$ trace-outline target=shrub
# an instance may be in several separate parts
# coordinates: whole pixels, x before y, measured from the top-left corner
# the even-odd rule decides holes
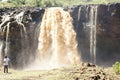
[[[120,62],[115,62],[117,63],[113,64],[113,69],[116,74],[120,74]]]

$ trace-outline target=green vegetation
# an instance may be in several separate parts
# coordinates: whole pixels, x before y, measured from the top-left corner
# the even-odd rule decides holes
[[[116,74],[120,74],[120,62],[116,62],[113,66],[113,69]]]
[[[120,0],[9,0],[6,2],[0,2],[0,7],[12,7],[27,6],[39,6],[43,7],[56,6],[65,6],[72,5],[87,4],[100,4],[115,3],[119,3],[120,1]]]

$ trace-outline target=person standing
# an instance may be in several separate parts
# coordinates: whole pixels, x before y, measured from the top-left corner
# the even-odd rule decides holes
[[[8,67],[10,59],[6,56],[4,58],[4,73],[8,73]]]

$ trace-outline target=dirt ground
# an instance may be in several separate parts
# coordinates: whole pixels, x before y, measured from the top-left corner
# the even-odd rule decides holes
[[[116,75],[113,71],[112,68],[107,68],[99,67],[88,63],[84,64],[86,63],[82,64],[82,66],[80,65],[75,65],[67,67],[57,68],[59,69],[43,70],[17,70],[9,69],[9,73],[5,73],[3,72],[3,68],[0,69],[0,80],[120,80],[120,76],[119,78],[120,75]]]

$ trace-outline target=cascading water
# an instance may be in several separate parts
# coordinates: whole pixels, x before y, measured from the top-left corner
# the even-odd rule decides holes
[[[1,59],[0,61],[2,65],[2,62],[3,58],[6,54],[11,60],[11,62],[13,62],[15,64],[21,65],[21,67],[25,65],[26,60],[25,56],[27,56],[28,51],[29,53],[28,49],[29,45],[28,46],[28,41],[26,27],[25,29],[23,22],[22,24],[23,15],[24,17],[24,12],[22,12],[12,18],[10,18],[10,15],[5,15],[3,18],[3,22],[0,26],[0,31],[2,35],[3,39],[1,43],[0,59]],[[15,48],[14,49],[14,52],[17,50],[20,54],[15,54],[11,51],[13,50],[12,48],[15,47],[16,47],[17,47],[17,48]],[[13,39],[14,37],[14,41]],[[18,47],[18,45],[19,47],[19,49]],[[24,57],[24,61],[23,59]],[[17,34],[14,34],[15,33]],[[18,42],[19,41],[21,42]],[[18,49],[18,51],[17,49],[18,48]]]
[[[78,22],[80,18],[81,6],[78,11]]]
[[[4,34],[6,36],[4,41],[2,40],[0,40],[1,44],[0,45],[0,65],[2,65],[3,56],[8,54],[9,50],[9,34],[8,36],[9,32],[9,22],[6,23],[6,20],[7,22],[10,18],[10,16],[8,15],[4,15],[2,20],[3,22],[3,24],[0,24],[0,32],[2,36]],[[3,25],[5,24],[7,24],[4,28]],[[4,47],[4,51],[3,49]],[[1,33],[2,32],[4,33]],[[5,34],[5,32],[6,32],[6,33]]]
[[[91,58],[91,62],[95,64],[96,62],[96,29],[97,21],[96,23],[97,19],[97,6],[91,6],[90,15],[90,52]]]
[[[77,52],[77,47],[76,34],[73,28],[72,21],[72,19],[69,13],[65,11],[61,8],[53,7],[55,8],[50,8],[46,9],[45,13],[44,14],[40,28],[41,28],[40,30],[39,41],[37,54],[35,67],[36,68],[40,69],[41,68],[45,69],[56,68],[61,66],[65,66],[78,63],[80,60],[80,58]],[[32,67],[33,69],[33,66]]]
[[[38,9],[40,8],[32,9],[34,8],[28,9],[20,9],[22,10],[17,9],[14,11],[0,11],[0,62],[1,64],[4,56],[4,55],[8,54],[11,60],[13,67],[20,67],[25,65],[25,68],[30,62],[34,62],[34,58],[35,60],[36,58],[34,66],[38,68],[38,69],[43,68],[52,68],[76,63],[80,61],[80,60],[79,56],[77,52],[77,47],[83,61],[91,62],[93,63],[102,64],[101,59],[106,60],[112,64],[111,62],[116,61],[116,56],[111,56],[118,53],[119,53],[119,45],[115,45],[120,43],[119,42],[119,4],[109,5],[110,6],[105,5],[83,5],[65,8],[68,12],[69,10],[70,14],[62,9],[63,8],[50,8],[46,9],[45,13],[44,12],[45,9]],[[97,55],[96,54],[96,25],[98,29],[97,44]],[[110,59],[106,58],[106,55],[108,55],[108,53],[111,54]],[[116,44],[112,44],[115,40]],[[103,44],[107,45],[104,48]],[[31,67],[34,69],[33,64]],[[70,16],[71,13],[72,19]],[[74,26],[74,31],[73,28],[73,24]],[[119,60],[119,58],[117,55],[118,59],[117,60]],[[110,60],[113,59],[114,57],[114,60]],[[96,61],[96,55],[97,59]],[[73,22],[72,20],[73,17]],[[77,33],[77,38],[76,36]],[[102,39],[107,39],[105,40]]]

